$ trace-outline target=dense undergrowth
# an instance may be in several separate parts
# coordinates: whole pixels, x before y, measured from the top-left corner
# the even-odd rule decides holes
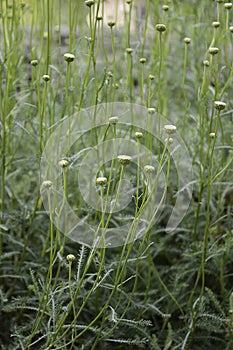
[[[77,1],[46,0],[34,1],[2,0],[0,10],[0,48],[1,182],[0,267],[0,339],[1,349],[124,349],[229,349],[233,349],[233,173],[232,164],[233,146],[232,114],[233,108],[233,8],[230,2],[206,0],[132,1],[115,0]],[[45,211],[40,190],[49,198],[54,180],[40,177],[44,148],[51,135],[65,119],[80,123],[79,112],[88,107],[113,102],[130,103],[142,106],[149,116],[176,126],[175,134],[167,128],[168,141],[155,143],[150,133],[129,124],[122,126],[114,114],[109,124],[84,131],[81,139],[63,155],[57,171],[59,177],[57,185],[63,195],[60,209],[48,206],[49,214]],[[166,198],[162,194],[163,204],[159,203],[160,215],[154,224],[137,240],[123,241],[121,245],[111,248],[100,247],[98,239],[88,246],[85,235],[77,242],[67,237],[66,225],[54,224],[53,216],[61,217],[66,200],[85,222],[96,224],[103,235],[98,236],[105,241],[104,232],[108,227],[120,232],[122,223],[136,221],[146,207],[151,191],[149,176],[157,176],[160,170],[164,171]],[[139,155],[143,144],[156,156],[157,173],[153,162],[146,168],[147,176],[139,169],[137,161],[128,158],[108,160],[98,169],[95,189],[99,194],[101,210],[96,210],[86,203],[78,186],[76,172],[87,172],[95,165],[82,163],[84,155],[100,141],[114,140],[118,137],[132,141]],[[192,170],[192,179],[180,190],[178,177],[183,175],[172,159],[172,138],[183,141],[189,154],[187,169]],[[132,184],[131,200],[124,209],[110,216],[104,208],[102,199],[115,196],[119,199],[123,189],[123,176]],[[191,202],[183,219],[174,230],[167,232],[166,227],[179,191],[187,191]],[[54,155],[59,149],[59,137],[54,145]],[[160,137],[166,138],[166,129]]]

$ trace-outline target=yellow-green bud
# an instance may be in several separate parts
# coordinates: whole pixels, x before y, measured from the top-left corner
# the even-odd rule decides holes
[[[156,24],[156,26],[155,26],[157,31],[159,32],[163,32],[166,31],[166,25],[164,24]]]
[[[75,57],[76,56],[70,53],[65,53],[64,56],[65,61],[69,63],[74,61]]]
[[[119,155],[117,158],[121,164],[122,165],[124,166],[128,164],[132,161],[132,157],[127,155]]]
[[[48,82],[50,80],[50,76],[46,74],[42,76],[42,79],[46,82]]]
[[[226,106],[226,103],[221,101],[214,101],[214,107],[218,110],[224,110]]]

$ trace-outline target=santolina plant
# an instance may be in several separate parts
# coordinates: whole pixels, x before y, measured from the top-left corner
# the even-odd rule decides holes
[[[50,0],[21,2],[15,0],[0,2],[0,85],[0,140],[1,144],[0,233],[0,303],[0,342],[2,349],[132,349],[233,349],[232,293],[233,234],[232,131],[232,60],[233,40],[232,3],[220,0],[210,2],[194,0],[191,5],[182,1],[141,0],[108,2],[103,0],[71,1]]]

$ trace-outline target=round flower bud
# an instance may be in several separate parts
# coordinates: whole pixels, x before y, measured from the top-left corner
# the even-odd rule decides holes
[[[214,101],[214,107],[218,110],[224,110],[226,106],[226,103],[221,101]]]
[[[230,2],[226,3],[225,2],[224,7],[228,10],[230,10],[231,9],[233,4]]]
[[[48,82],[50,80],[50,76],[46,74],[42,76],[42,79],[46,82]]]
[[[212,133],[209,133],[209,137],[212,139],[214,139],[216,135],[214,132],[210,132]]]
[[[67,261],[70,263],[74,261],[75,260],[75,256],[72,254],[68,254],[66,257]]]
[[[166,31],[166,25],[162,24],[156,24],[156,26],[155,26],[157,31],[159,32],[163,32]]]
[[[229,29],[232,34],[233,32],[233,26],[230,26]]]
[[[168,11],[169,10],[169,6],[167,5],[163,5],[162,8],[163,11]]]
[[[115,88],[116,90],[119,89],[119,85],[120,84],[116,83],[112,85],[114,89]]]
[[[113,73],[110,71],[109,70],[107,74],[108,76],[108,77],[112,78],[113,77]]]
[[[69,161],[65,159],[63,159],[59,161],[58,164],[61,168],[65,168],[68,167],[69,163]]]
[[[165,139],[165,143],[168,144],[172,144],[174,140],[173,138],[169,137]]]
[[[132,157],[127,155],[119,155],[117,158],[121,164],[122,165],[124,166],[128,164],[132,161]]]
[[[96,182],[96,184],[102,186],[106,184],[107,182],[107,178],[105,177],[97,177]]]
[[[146,63],[146,58],[140,58],[139,62],[143,64]]]
[[[203,65],[209,67],[210,64],[208,60],[204,60],[203,63]]]
[[[34,65],[34,67],[38,65],[39,63],[39,62],[36,58],[35,60],[31,60],[31,62],[30,62],[33,67]]]
[[[213,23],[212,21],[212,25],[214,28],[218,28],[220,26],[220,22],[216,21],[214,21]]]
[[[186,44],[190,44],[191,43],[191,39],[189,37],[185,37],[184,40],[185,45]]]
[[[69,63],[74,61],[75,57],[73,54],[69,53],[65,53],[64,56],[65,61]]]
[[[99,21],[103,20],[103,16],[97,16],[97,20]]]
[[[131,4],[132,0],[126,0],[126,2],[129,6]]]
[[[220,50],[216,47],[210,47],[209,49],[209,53],[212,55],[216,55],[219,51]]]
[[[149,78],[150,80],[154,80],[155,78],[155,76],[151,74],[150,73]]]
[[[109,120],[109,124],[114,124],[118,123],[119,120],[117,116],[113,116],[115,117],[110,117]]]
[[[110,28],[113,28],[115,25],[115,21],[110,21],[107,23]]]
[[[171,125],[164,125],[164,129],[167,134],[174,134],[176,131],[176,126],[174,125],[169,124]]]
[[[51,183],[53,182],[49,180],[45,180],[44,182],[43,180],[42,187],[47,189],[51,188],[53,183]]]
[[[89,7],[93,6],[95,4],[95,0],[85,0],[85,5]]]
[[[133,51],[133,49],[131,48],[126,48],[126,52],[129,54],[131,54]]]
[[[137,139],[141,139],[143,137],[143,133],[141,132],[135,132],[135,138]]]
[[[153,173],[155,172],[155,168],[153,166],[149,165],[145,165],[144,168],[144,172],[146,173],[150,173],[148,174]]]
[[[154,114],[156,110],[154,109],[156,108],[150,107],[148,109],[148,113],[150,114]]]

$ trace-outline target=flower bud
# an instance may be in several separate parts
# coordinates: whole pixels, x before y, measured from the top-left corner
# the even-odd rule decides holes
[[[191,43],[191,39],[189,37],[185,37],[184,40],[185,45],[186,44],[190,44]]]
[[[135,132],[135,138],[137,139],[141,139],[143,137],[143,133],[141,132]]]
[[[117,158],[121,164],[122,165],[124,166],[128,164],[132,161],[132,157],[127,155],[119,155]]]
[[[157,31],[159,32],[163,32],[166,31],[166,25],[162,24],[156,24],[156,26],[155,26]]]
[[[204,66],[209,67],[210,64],[208,60],[204,60],[203,63]]]
[[[144,172],[149,173],[154,173],[155,172],[155,168],[153,166],[149,165],[145,165],[144,168]]]
[[[65,159],[63,159],[59,161],[58,164],[61,168],[65,168],[69,166],[69,161]]]
[[[110,28],[113,28],[115,25],[115,21],[110,21],[107,23]]]
[[[146,62],[146,58],[142,57],[144,58],[140,58],[139,62],[142,64],[145,64]]]
[[[89,7],[93,6],[95,4],[95,0],[85,0],[85,5]]]
[[[131,48],[126,48],[126,52],[129,54],[131,54],[133,51],[133,49]]]
[[[43,180],[42,187],[47,189],[51,188],[53,183],[51,183],[53,182],[49,180],[45,180],[44,182]]]
[[[218,110],[224,110],[226,106],[226,103],[221,101],[214,101],[214,107]]]
[[[174,125],[164,125],[164,129],[167,134],[174,134],[176,131],[176,126]]]
[[[74,261],[75,260],[75,256],[73,254],[69,254],[66,256],[66,260],[67,259],[69,263]]]
[[[214,21],[213,23],[212,21],[212,25],[214,28],[218,28],[220,26],[220,22],[216,21]]]
[[[230,2],[226,3],[225,2],[224,7],[228,10],[230,10],[231,9],[233,4]]]
[[[220,50],[216,47],[210,47],[209,49],[209,53],[212,55],[216,55],[219,51]]]
[[[96,182],[96,184],[102,186],[106,184],[107,182],[107,178],[105,177],[97,177]]]
[[[118,123],[119,120],[117,116],[113,116],[115,117],[110,117],[109,120],[109,124],[114,124]]]
[[[37,59],[33,60],[30,61],[32,62],[30,62],[33,67],[34,65],[34,67],[38,65],[39,63]]]
[[[42,79],[46,82],[48,82],[50,80],[50,76],[46,74],[42,76]]]
[[[74,61],[75,57],[73,54],[69,53],[65,53],[64,56],[65,61],[69,63]]]
[[[169,6],[167,5],[163,5],[162,8],[163,11],[168,11],[169,10]]]

